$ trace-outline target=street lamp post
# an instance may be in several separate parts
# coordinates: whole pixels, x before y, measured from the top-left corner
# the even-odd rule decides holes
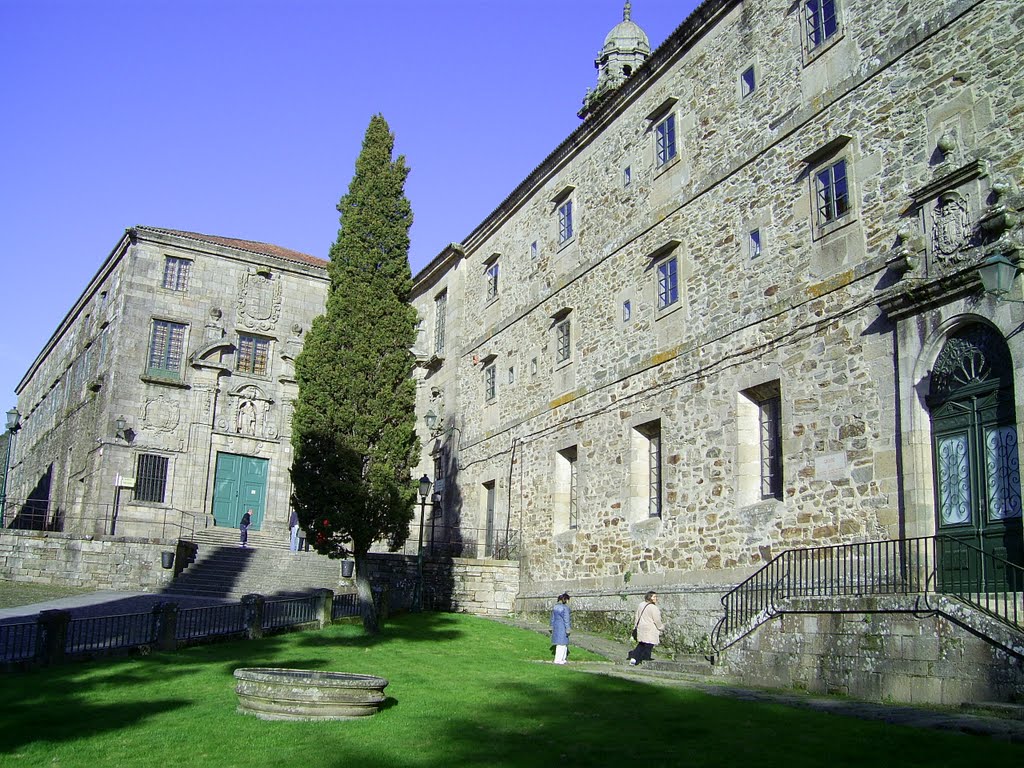
[[[7,528],[6,514],[7,492],[11,453],[11,448],[16,434],[20,428],[20,413],[15,406],[6,413],[6,429],[8,433],[5,460],[5,468],[2,488],[0,488],[0,527]]]
[[[420,508],[419,531],[417,557],[417,579],[414,606],[415,611],[422,611],[423,605],[423,590],[424,584],[423,563],[424,559],[423,544],[425,509],[426,499],[430,492],[432,481],[425,473],[419,480]]]

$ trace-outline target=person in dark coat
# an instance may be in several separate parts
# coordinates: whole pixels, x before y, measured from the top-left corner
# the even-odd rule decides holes
[[[567,659],[569,637],[571,629],[571,614],[568,604],[570,597],[568,593],[564,593],[558,597],[551,616],[551,640],[555,647],[554,664],[565,664]]]
[[[251,521],[251,514],[252,510],[250,509],[245,512],[242,517],[239,526],[241,547],[247,548],[248,531]]]
[[[290,534],[290,550],[293,552],[297,552],[299,548],[299,519],[296,511],[292,510],[289,524]]]

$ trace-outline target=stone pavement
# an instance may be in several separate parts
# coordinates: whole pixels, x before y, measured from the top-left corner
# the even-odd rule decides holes
[[[65,610],[70,612],[73,618],[122,615],[149,612],[156,603],[171,601],[178,603],[182,608],[189,608],[235,602],[234,600],[211,597],[194,597],[157,593],[112,591],[106,590],[64,597],[38,603],[10,608],[0,609],[0,624],[10,624],[34,621],[38,613],[45,610]]]
[[[633,645],[604,637],[573,631],[570,637],[570,667],[589,673],[602,674],[659,685],[682,687],[699,690],[709,695],[730,697],[738,700],[798,707],[836,715],[881,721],[896,725],[958,732],[1024,744],[1024,708],[1014,705],[982,705],[971,711],[873,703],[838,697],[753,689],[718,681],[710,676],[699,676],[674,670],[671,662],[659,661],[650,667],[631,667],[626,662],[626,655]],[[497,621],[548,635],[548,626],[537,621],[509,618]],[[571,656],[572,645],[582,648],[608,659],[603,662],[573,662]]]

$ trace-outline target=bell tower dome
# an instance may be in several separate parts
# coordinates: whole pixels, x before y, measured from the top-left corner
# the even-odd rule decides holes
[[[602,48],[595,62],[595,66],[598,70],[598,80],[596,89],[587,93],[580,116],[585,117],[591,105],[604,94],[618,87],[640,67],[649,56],[651,52],[649,40],[646,34],[631,18],[631,2],[626,0],[623,11],[623,20],[612,29],[606,37]]]

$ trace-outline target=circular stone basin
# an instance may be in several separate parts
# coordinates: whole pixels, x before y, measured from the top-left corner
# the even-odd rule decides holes
[[[376,713],[385,699],[384,690],[389,681],[375,676],[329,671],[268,668],[238,668],[234,672],[239,703],[238,711],[269,720],[337,720],[368,716]]]

